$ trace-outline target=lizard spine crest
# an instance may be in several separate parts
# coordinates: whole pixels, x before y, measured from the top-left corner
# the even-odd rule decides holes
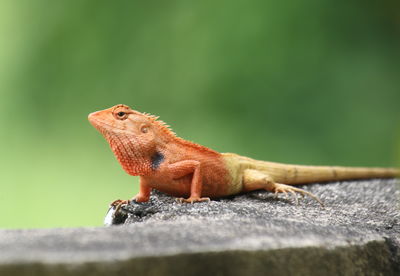
[[[214,154],[219,155],[219,153],[209,148],[193,142],[184,139],[177,136],[175,132],[171,129],[170,125],[161,120],[159,120],[159,116],[152,115],[148,113],[140,113],[149,119],[162,133],[183,145],[186,146],[199,150],[203,152],[206,152]]]

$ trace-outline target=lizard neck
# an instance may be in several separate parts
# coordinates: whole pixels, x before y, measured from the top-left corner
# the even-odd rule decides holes
[[[173,148],[172,149],[177,152],[181,152],[182,156],[183,156],[188,153],[204,154],[210,157],[219,157],[220,153],[209,148],[205,146],[189,141],[179,137],[174,137],[174,139],[170,142],[169,147],[169,149]]]
[[[190,141],[177,137],[176,138],[175,142],[186,148],[191,149],[196,151],[213,155],[220,155],[220,153],[211,149],[207,147]]]

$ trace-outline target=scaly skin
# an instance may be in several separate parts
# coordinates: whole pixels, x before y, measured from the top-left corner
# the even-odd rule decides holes
[[[276,193],[292,194],[297,201],[296,193],[309,196],[322,203],[315,195],[290,185],[364,178],[391,178],[399,175],[399,170],[387,168],[356,168],[290,165],[256,160],[231,153],[219,153],[208,148],[177,137],[164,122],[160,121],[158,117],[136,111],[125,105],[117,105],[111,108],[89,114],[89,121],[104,136],[124,170],[129,174],[135,176],[140,176],[140,191],[132,200],[139,202],[144,202],[149,200],[151,190],[156,189],[176,197],[182,202],[195,202],[208,201],[212,198],[221,197],[260,189],[264,189]],[[129,200],[116,200],[111,205],[119,205],[130,202]]]

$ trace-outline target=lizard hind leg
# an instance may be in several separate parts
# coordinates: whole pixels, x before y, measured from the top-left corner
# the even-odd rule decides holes
[[[279,193],[284,193],[287,197],[289,192],[294,198],[297,204],[298,202],[297,193],[303,196],[307,195],[312,198],[318,202],[323,206],[322,201],[318,197],[313,194],[302,189],[298,188],[288,185],[274,182],[274,181],[267,173],[252,169],[248,169],[244,171],[243,180],[243,191],[245,192],[262,189],[275,193],[275,197]]]

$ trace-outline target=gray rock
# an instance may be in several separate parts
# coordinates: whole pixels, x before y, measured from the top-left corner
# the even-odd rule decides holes
[[[280,196],[276,199],[269,193],[261,191],[205,203],[187,204],[178,203],[172,198],[160,193],[154,193],[148,203],[133,203],[122,208],[113,221],[126,225],[98,228],[18,230],[0,230],[0,275],[131,275],[135,274],[156,275],[196,275],[200,274],[239,275],[255,274],[284,275],[351,275],[370,274],[400,275],[400,214],[398,202],[400,194],[395,180],[371,180],[308,185],[303,188],[318,195],[325,203],[324,209],[312,199],[306,198],[297,205],[291,200]]]

